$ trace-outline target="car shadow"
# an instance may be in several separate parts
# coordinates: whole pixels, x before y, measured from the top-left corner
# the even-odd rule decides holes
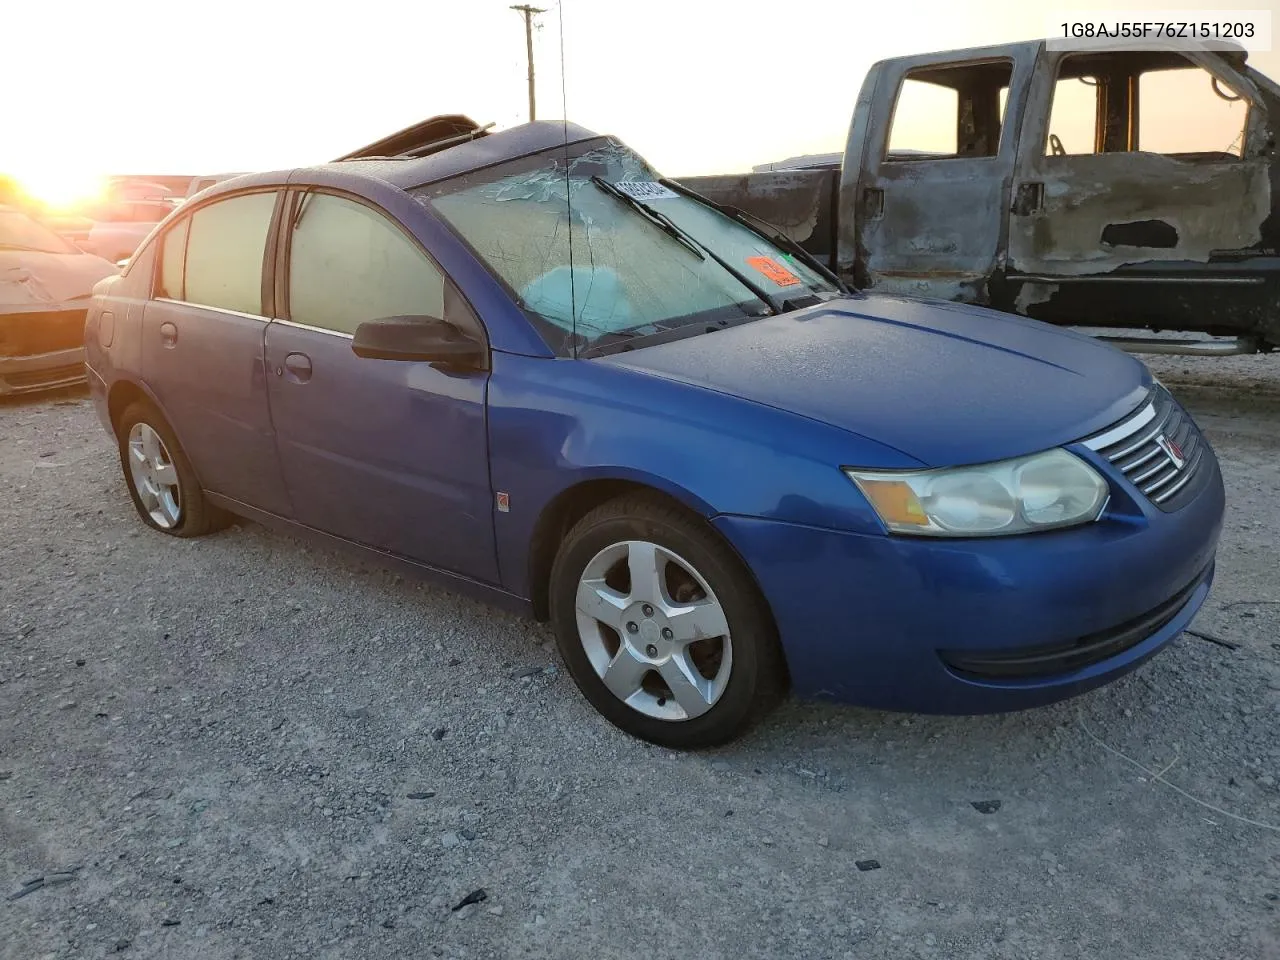
[[[31,408],[49,405],[74,405],[90,397],[89,387],[83,383],[44,391],[7,395],[0,395],[0,409],[9,409],[27,407]]]

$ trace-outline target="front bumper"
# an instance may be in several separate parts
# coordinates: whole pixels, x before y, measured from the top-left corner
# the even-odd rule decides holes
[[[53,389],[83,383],[85,379],[84,331],[86,315],[85,305],[77,302],[60,302],[45,304],[24,304],[0,307],[0,397]]]
[[[0,357],[0,397],[53,389],[85,383],[84,350],[83,346],[23,356]]]
[[[999,712],[1050,703],[1107,683],[1142,663],[1177,636],[1190,622],[1208,595],[1225,505],[1221,475],[1214,459],[1210,478],[1194,500],[1170,514],[1138,499],[1116,498],[1101,521],[1081,527],[1008,538],[949,540],[855,534],[755,518],[722,516],[713,521],[749,564],[774,614],[796,695],[879,708],[950,714]]]

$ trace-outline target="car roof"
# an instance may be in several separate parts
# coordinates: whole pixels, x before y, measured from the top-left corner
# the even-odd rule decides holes
[[[599,134],[573,123],[538,121],[523,124],[466,141],[423,157],[354,159],[233,178],[210,187],[204,192],[210,196],[237,190],[243,187],[290,183],[302,184],[329,179],[322,174],[339,174],[378,180],[406,190],[553,148],[599,138]]]

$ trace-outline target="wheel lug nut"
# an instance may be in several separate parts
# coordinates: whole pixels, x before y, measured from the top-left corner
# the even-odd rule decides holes
[[[646,652],[648,656],[652,657],[656,657],[658,653],[658,650],[656,646],[652,644],[648,644],[646,648]]]
[[[669,628],[663,628],[662,633],[662,637],[667,640],[672,640],[674,635],[672,630],[668,627]]]
[[[626,624],[626,628],[629,633],[634,634],[638,632],[638,625],[634,622],[629,622]]]
[[[651,617],[654,611],[652,605],[645,604],[642,608],[643,613],[645,617]]]

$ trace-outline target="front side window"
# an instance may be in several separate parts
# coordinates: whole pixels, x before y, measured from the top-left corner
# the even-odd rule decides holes
[[[1049,116],[1048,135],[1045,146],[1045,155],[1071,156],[1093,154],[1098,151],[1099,111],[1099,77],[1087,73],[1074,76],[1060,77],[1056,80]]]
[[[1059,66],[1050,112],[1045,155],[1068,156],[1137,152],[1158,153],[1185,162],[1223,162],[1242,157],[1250,102],[1212,74],[1175,52],[1120,53],[1066,55]]]
[[[366,205],[341,196],[313,193],[303,196],[292,217],[289,276],[289,318],[295,322],[352,335],[364,321],[396,316],[426,316],[445,319],[445,278],[439,269],[395,223]]]
[[[265,248],[277,194],[273,191],[235,196],[200,208],[167,231],[161,240],[161,264],[156,286],[156,295],[185,302],[260,316],[264,314],[261,292]]]
[[[1226,84],[1218,80],[1202,68],[1188,63],[1187,67],[1143,72],[1139,79],[1138,149],[1187,159],[1230,160],[1242,157],[1248,117],[1248,101]]]
[[[570,146],[568,161],[561,147],[414,190],[415,198],[433,208],[468,244],[506,286],[552,348],[566,356],[594,346],[682,328],[692,331],[767,315],[788,297],[836,291],[836,287],[763,237],[726,215],[658,183],[659,177],[641,158],[619,143],[603,138]],[[639,202],[647,211],[627,202],[627,196]]]

